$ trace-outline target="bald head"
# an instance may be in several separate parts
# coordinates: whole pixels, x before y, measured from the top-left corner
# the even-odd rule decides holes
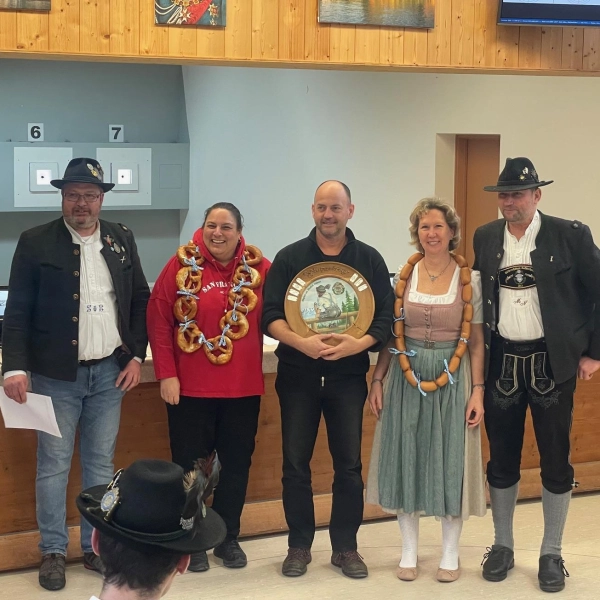
[[[327,194],[334,194],[338,193],[343,192],[347,198],[348,203],[351,203],[351,194],[350,190],[348,186],[342,182],[338,180],[327,180],[319,185],[315,193],[315,202],[317,197],[321,191]]]
[[[351,202],[350,190],[346,185],[339,181],[331,180],[323,183],[317,188],[312,209],[312,215],[319,235],[328,240],[333,241],[345,238],[345,231],[348,220],[352,218],[354,211],[354,206]]]

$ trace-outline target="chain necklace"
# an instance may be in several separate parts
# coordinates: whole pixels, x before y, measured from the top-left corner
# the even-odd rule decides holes
[[[447,269],[449,265],[450,265],[452,261],[452,257],[451,256],[447,264],[443,270],[437,275],[431,275],[424,261],[423,260],[423,264],[428,275],[431,281],[431,282],[435,282],[439,277],[441,277]]]
[[[462,357],[466,351],[471,332],[471,322],[473,315],[471,273],[466,261],[461,255],[450,255],[460,269],[460,280],[463,287],[461,297],[464,304],[460,337],[457,346],[451,359],[437,378],[432,381],[422,381],[419,373],[415,373],[410,363],[409,357],[414,356],[415,351],[407,351],[404,333],[404,298],[407,282],[411,275],[416,264],[423,259],[423,254],[417,253],[409,258],[407,263],[403,268],[395,288],[396,299],[394,306],[394,318],[393,331],[395,339],[395,348],[389,349],[392,353],[398,355],[399,363],[405,377],[409,384],[419,389],[422,395],[454,382],[452,374],[458,370]]]

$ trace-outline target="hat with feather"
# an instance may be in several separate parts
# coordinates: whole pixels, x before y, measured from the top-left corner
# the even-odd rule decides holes
[[[173,463],[160,460],[137,460],[128,467],[117,472],[108,486],[96,486],[83,491],[76,499],[77,506],[82,515],[91,525],[102,533],[142,552],[167,552],[190,554],[210,549],[221,543],[226,536],[226,528],[222,519],[211,509],[206,507],[205,503],[217,484],[219,476],[218,456],[214,452],[209,458],[196,461],[193,471],[185,475],[181,467]]]

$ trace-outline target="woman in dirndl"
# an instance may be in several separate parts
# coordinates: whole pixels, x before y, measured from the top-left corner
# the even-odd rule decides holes
[[[397,569],[397,578],[407,581],[416,579],[418,572],[418,536],[420,516],[436,516],[442,523],[442,555],[437,574],[439,582],[455,582],[460,576],[459,543],[463,521],[471,515],[484,516],[486,509],[480,435],[480,425],[483,416],[484,350],[480,274],[469,269],[464,258],[454,254],[460,240],[460,220],[453,207],[435,198],[426,198],[417,204],[410,217],[410,235],[419,252],[410,257],[395,279],[394,335],[385,351],[380,352],[373,376],[369,399],[371,409],[378,418],[367,484],[367,501],[379,505],[387,512],[397,514],[402,537],[402,556]]]

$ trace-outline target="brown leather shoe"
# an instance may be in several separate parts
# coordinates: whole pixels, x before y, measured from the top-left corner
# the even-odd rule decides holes
[[[364,578],[368,576],[368,570],[366,565],[363,560],[362,556],[356,551],[335,552],[335,550],[332,554],[331,561],[332,565],[341,568],[343,574],[351,578]]]
[[[304,548],[289,548],[287,556],[282,565],[282,574],[289,577],[297,577],[307,573],[307,566],[312,560],[311,552],[310,549]]]
[[[65,573],[66,563],[65,555],[55,553],[43,555],[39,571],[39,583],[41,587],[51,591],[56,591],[65,587],[66,583],[66,577]]]
[[[460,559],[456,570],[438,568],[436,579],[440,582],[445,583],[453,582],[459,579],[461,573],[460,564]]]

